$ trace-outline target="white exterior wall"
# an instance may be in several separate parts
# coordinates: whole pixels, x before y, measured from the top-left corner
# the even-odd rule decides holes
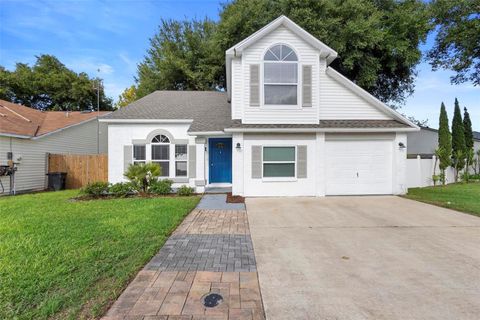
[[[124,145],[133,145],[133,140],[141,140],[146,139],[149,134],[157,129],[161,129],[167,131],[172,135],[174,139],[188,140],[188,145],[195,145],[195,138],[186,134],[190,124],[175,124],[108,124],[108,134],[109,138],[108,153],[109,168],[108,177],[109,182],[113,183],[126,181],[124,174]],[[205,171],[201,167],[204,163],[203,150],[200,143],[195,150],[197,151],[196,158],[197,177]],[[169,166],[170,179],[175,179],[175,150],[172,146],[170,149],[170,168]],[[173,186],[175,188],[185,184],[195,188],[195,181],[199,178],[190,178],[188,183],[174,183]],[[151,157],[151,148],[149,142],[146,146],[146,154],[147,162]]]
[[[233,135],[233,145],[239,142],[242,146],[241,150],[233,150],[233,194],[245,196],[325,196],[326,188],[326,173],[328,169],[325,165],[326,151],[326,139],[324,133],[308,134],[240,134]],[[278,181],[271,181],[271,179],[252,179],[252,146],[297,146],[300,145],[307,145],[307,179],[278,179]],[[407,190],[406,172],[407,168],[406,149],[398,146],[399,141],[406,145],[406,133],[390,134],[392,149],[391,165],[392,169],[392,194],[405,194]],[[351,134],[346,137],[344,133],[342,139],[350,137],[355,141],[362,140],[368,143],[368,136],[360,134]]]
[[[244,102],[243,95],[243,87],[244,83],[243,79],[242,62],[242,58],[233,58],[232,61],[232,92],[231,101],[232,115],[232,119],[241,119],[243,114],[243,106]]]
[[[319,52],[297,36],[285,27],[280,27],[261,39],[243,51],[242,58],[243,81],[241,82],[232,78],[233,89],[232,94],[233,99],[240,91],[243,98],[242,104],[243,108],[242,122],[247,124],[258,123],[279,123],[283,124],[296,123],[314,123],[318,122],[318,104]],[[297,98],[298,106],[290,107],[285,107],[263,106],[263,57],[266,51],[272,46],[280,43],[290,46],[296,52],[298,59],[298,77],[299,81]],[[249,70],[250,64],[260,64],[261,83],[260,86],[260,106],[254,107],[250,107],[249,100],[250,95],[249,88],[250,75]],[[312,107],[301,107],[302,104],[301,93],[302,65],[312,65]],[[233,63],[233,70],[235,67],[235,63]],[[232,75],[236,72],[232,71]],[[239,84],[243,82],[243,86]]]
[[[35,190],[42,190],[46,188],[47,158],[47,153],[60,154],[97,154],[97,121],[93,120],[43,137],[35,139],[24,139],[5,137],[0,137],[0,164],[7,164],[7,152],[13,152],[13,157],[15,162],[19,162],[15,176],[16,192]],[[107,129],[105,125],[100,122],[100,153],[106,153],[107,149]],[[10,192],[9,177],[0,177],[5,189],[5,193]],[[16,160],[21,157],[20,161]]]

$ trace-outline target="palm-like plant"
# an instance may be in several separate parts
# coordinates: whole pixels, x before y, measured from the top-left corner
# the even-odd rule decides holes
[[[156,179],[161,176],[162,172],[161,167],[155,163],[150,162],[145,164],[141,163],[137,164],[131,164],[128,168],[124,175],[140,192],[146,193],[152,181]]]

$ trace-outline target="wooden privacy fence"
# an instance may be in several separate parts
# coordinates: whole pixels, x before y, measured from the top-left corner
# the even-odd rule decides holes
[[[108,182],[108,156],[104,154],[86,155],[68,154],[48,154],[48,172],[67,172],[66,181],[66,189],[75,189],[83,187],[92,182],[101,181]]]

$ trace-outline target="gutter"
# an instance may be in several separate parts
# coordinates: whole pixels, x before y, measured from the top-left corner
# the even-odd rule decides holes
[[[108,123],[173,123],[184,124],[188,124],[193,122],[193,119],[99,119],[99,122]]]
[[[337,132],[341,133],[346,132],[400,132],[405,132],[420,131],[416,128],[227,128],[223,131],[228,132],[243,132],[266,133],[280,133],[284,132],[291,133],[316,132],[330,132],[334,133]]]

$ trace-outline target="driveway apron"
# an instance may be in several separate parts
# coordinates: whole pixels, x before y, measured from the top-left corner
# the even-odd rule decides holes
[[[186,320],[201,319],[206,320],[265,319],[256,269],[256,264],[246,211],[243,204],[227,204],[225,195],[205,195],[197,208],[189,214],[160,250],[128,286],[106,314],[104,320],[132,319],[139,320],[170,320],[179,319]]]

